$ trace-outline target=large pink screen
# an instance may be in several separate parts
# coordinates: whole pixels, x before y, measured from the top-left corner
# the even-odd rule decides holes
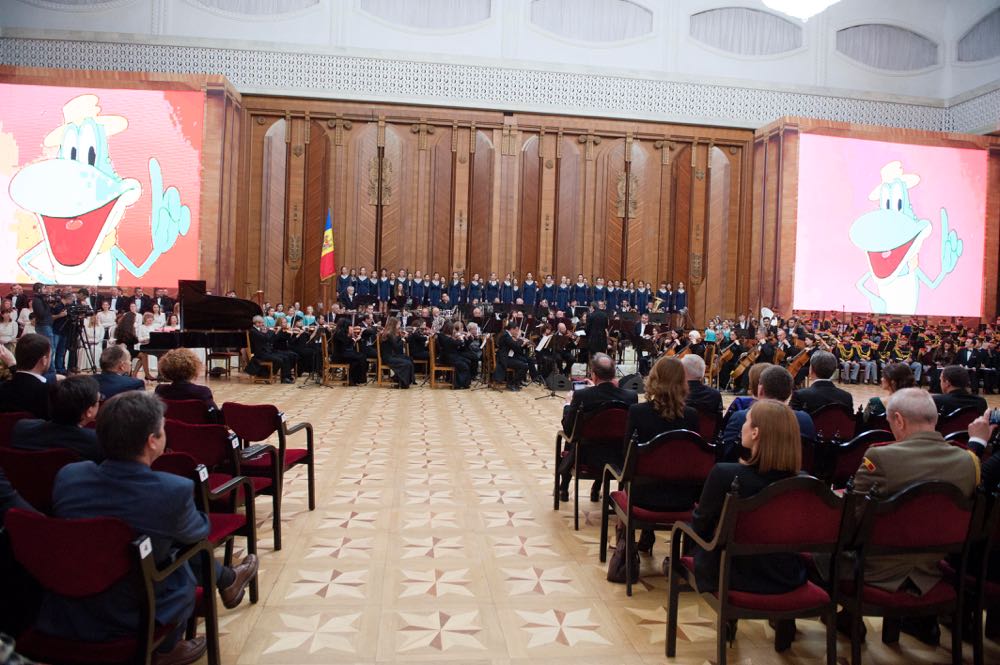
[[[0,84],[0,282],[31,282],[133,286],[167,286],[199,274],[201,159],[205,96],[201,91],[106,89]]]
[[[793,307],[800,310],[871,312],[905,315],[981,316],[983,280],[985,209],[987,185],[987,153],[981,150],[924,146],[805,134],[800,137],[797,232]]]

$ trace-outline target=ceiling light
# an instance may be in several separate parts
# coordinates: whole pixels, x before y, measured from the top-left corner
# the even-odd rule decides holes
[[[776,11],[798,19],[804,22],[822,12],[832,5],[840,1],[838,0],[762,0],[764,5],[769,8]]]

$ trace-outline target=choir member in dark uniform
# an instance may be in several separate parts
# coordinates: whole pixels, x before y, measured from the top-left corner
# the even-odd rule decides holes
[[[332,362],[349,363],[349,385],[357,385],[366,383],[367,362],[365,354],[357,349],[356,344],[360,338],[360,334],[355,338],[351,333],[348,319],[344,318],[337,322],[333,337],[333,347],[331,357]]]
[[[381,348],[381,358],[382,364],[386,365],[392,369],[400,388],[407,389],[414,382],[414,366],[412,360],[404,354],[401,334],[397,317],[389,317],[384,328],[379,337]]]
[[[462,353],[462,342],[455,337],[454,325],[451,320],[446,320],[436,338],[437,351],[443,364],[455,367],[454,376],[454,388],[459,389],[466,389],[470,387],[472,376],[469,360]]]
[[[533,279],[532,273],[528,272],[521,286],[521,296],[525,305],[530,306],[534,306],[537,302],[538,285]]]

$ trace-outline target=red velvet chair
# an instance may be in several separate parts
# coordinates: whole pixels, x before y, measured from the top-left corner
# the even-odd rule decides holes
[[[273,405],[248,405],[227,401],[222,408],[225,424],[236,433],[243,448],[243,457],[241,468],[243,475],[265,477],[271,479],[271,486],[265,491],[277,494],[273,517],[276,550],[281,550],[280,517],[280,497],[282,492],[284,472],[294,466],[303,464],[307,466],[308,478],[308,507],[311,512],[315,507],[314,438],[312,424],[305,422],[288,426],[282,413]],[[287,448],[286,436],[302,430],[306,432],[306,448]],[[272,445],[250,446],[265,441],[277,434],[278,448]]]
[[[841,488],[845,487],[849,479],[854,475],[861,464],[867,450],[874,444],[891,442],[896,439],[890,431],[882,430],[869,430],[859,434],[849,441],[839,445],[833,448],[834,457],[830,479],[834,487]]]
[[[716,412],[707,412],[698,410],[698,434],[707,442],[716,443],[716,438],[721,431],[722,417],[720,413]]]
[[[224,564],[231,567],[233,563],[233,553],[235,537],[245,538],[247,553],[257,554],[256,528],[253,487],[248,477],[234,476],[222,485],[212,489],[210,485],[210,475],[206,467],[189,454],[180,452],[169,452],[160,456],[152,465],[153,470],[170,473],[191,479],[195,484],[195,500],[197,508],[207,514],[210,524],[210,532],[207,539],[214,547],[225,546]],[[250,603],[256,603],[258,599],[258,580],[256,574],[250,583]],[[233,509],[223,512],[212,510],[226,499]],[[235,504],[238,494],[242,494],[244,514],[237,513]]]
[[[682,555],[684,548],[693,542],[704,550],[720,552],[717,592],[700,594],[717,614],[717,664],[726,664],[726,627],[728,622],[742,618],[780,620],[826,616],[827,665],[836,665],[836,616],[838,599],[836,588],[828,590],[808,581],[796,590],[781,594],[759,594],[729,589],[732,557],[806,552],[830,554],[829,579],[837,579],[841,551],[851,531],[853,509],[854,495],[849,495],[846,500],[836,495],[822,480],[802,475],[776,482],[754,496],[740,499],[735,487],[727,498],[713,539],[709,542],[701,539],[689,523],[677,523],[672,530],[665,654],[670,658],[676,657],[678,606],[681,577],[693,589],[697,589],[694,558]]]
[[[939,418],[936,428],[943,436],[962,431],[967,431],[970,424],[983,413],[975,407],[964,407],[955,410]]]
[[[969,438],[970,438],[967,430],[962,430],[953,432],[945,436],[945,440],[949,443],[954,446],[968,449]]]
[[[821,442],[829,442],[835,440],[839,442],[851,440],[854,436],[857,425],[855,415],[850,408],[841,404],[831,403],[823,406],[810,414],[816,430],[816,439]]]
[[[203,401],[195,399],[175,400],[163,399],[166,406],[165,418],[191,424],[212,424],[220,422],[216,410],[210,409]]]
[[[577,412],[571,433],[559,432],[556,438],[554,470],[554,511],[559,509],[560,465],[563,458],[571,453],[568,447],[571,443],[575,448],[574,464],[572,469],[574,501],[574,529],[579,531],[579,479],[600,480],[603,466],[609,462],[619,463],[623,458],[629,405],[619,401],[607,401],[588,409],[581,409]]]
[[[74,664],[151,663],[155,649],[176,627],[155,625],[155,586],[196,555],[205,557],[207,577],[199,591],[198,607],[205,618],[209,664],[220,664],[214,569],[211,563],[211,548],[205,541],[185,547],[166,568],[157,569],[148,537],[135,535],[126,522],[113,518],[75,519],[58,519],[16,509],[7,512],[5,520],[15,558],[47,591],[61,596],[80,599],[96,596],[122,580],[133,579],[137,593],[138,630],[135,636],[100,642],[72,640],[48,635],[33,627],[21,634],[17,641],[18,651],[36,661],[65,664]]]
[[[74,450],[57,448],[41,451],[25,451],[8,448],[0,448],[0,465],[11,484],[24,500],[37,510],[47,514],[52,510],[52,492],[56,475],[63,467],[80,459]]]
[[[604,468],[600,547],[600,561],[605,562],[608,543],[609,519],[612,512],[625,526],[626,594],[632,596],[632,548],[636,547],[634,540],[634,530],[670,530],[676,522],[691,520],[694,505],[682,510],[668,512],[646,509],[632,502],[632,494],[635,488],[645,485],[670,485],[692,487],[697,495],[716,462],[716,446],[706,442],[695,432],[684,430],[676,430],[662,433],[645,443],[634,442],[629,446],[624,466],[620,472],[610,465]],[[617,491],[610,491],[610,484],[613,477],[620,487]]]
[[[888,644],[899,642],[899,618],[910,616],[938,616],[949,613],[952,617],[952,660],[955,665],[962,663],[962,611],[966,580],[966,564],[970,548],[978,538],[985,502],[975,497],[967,497],[954,485],[937,481],[915,483],[887,499],[878,501],[867,499],[863,517],[852,546],[856,553],[852,579],[841,583],[841,602],[852,618],[852,665],[861,664],[861,630],[864,616],[883,616],[882,641]],[[867,557],[910,555],[960,555],[961,563],[952,579],[942,579],[927,593],[917,596],[905,591],[889,592],[864,582],[864,564]]]
[[[12,430],[17,421],[24,419],[32,419],[36,416],[28,412],[0,412],[0,448],[4,448],[9,447],[12,439]]]

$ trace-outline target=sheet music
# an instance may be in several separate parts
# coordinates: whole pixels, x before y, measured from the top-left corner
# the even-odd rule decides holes
[[[541,339],[535,348],[535,351],[538,352],[543,351],[547,346],[550,341],[554,335],[550,334],[542,337]]]

